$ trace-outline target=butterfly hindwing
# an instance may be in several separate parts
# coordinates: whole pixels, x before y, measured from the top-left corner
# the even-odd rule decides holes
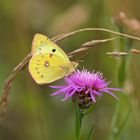
[[[37,83],[40,84],[50,83],[65,76],[67,71],[64,70],[70,65],[66,63],[68,62],[65,62],[62,58],[57,56],[58,55],[48,54],[43,54],[41,55],[36,55],[32,57],[29,63],[29,71],[32,76]],[[68,71],[69,73],[69,69],[68,67]]]

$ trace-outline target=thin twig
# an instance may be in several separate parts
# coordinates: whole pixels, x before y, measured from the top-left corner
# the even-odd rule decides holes
[[[14,80],[14,79],[19,71],[20,71],[26,66],[27,66],[28,63],[32,55],[31,54],[30,52],[17,66],[13,69],[10,75],[7,79],[4,84],[3,93],[0,101],[0,105],[2,108],[4,112],[6,110],[6,106],[7,104],[8,98],[12,84]],[[139,40],[140,42],[140,38],[138,37],[133,36],[125,34],[110,30],[102,28],[84,28],[86,29],[81,29],[68,33],[57,36],[53,38],[52,37],[52,41],[57,42],[69,37],[70,37],[78,33],[86,31],[102,31],[107,32],[118,35],[124,37],[130,38],[132,39]],[[109,41],[110,39],[112,40],[114,39],[112,38],[113,39],[110,38],[109,40],[108,39],[95,41],[91,41],[86,43],[81,46],[81,48],[71,52],[68,54],[70,58],[71,57],[72,57],[80,52],[85,51],[91,47],[89,46],[92,46],[99,43]],[[2,114],[4,113],[3,111]]]

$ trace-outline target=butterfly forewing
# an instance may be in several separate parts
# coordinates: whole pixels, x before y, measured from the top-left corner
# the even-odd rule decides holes
[[[56,55],[60,57],[66,61],[70,62],[69,61],[69,59],[63,50],[52,41],[46,36],[45,36],[41,34],[37,33],[34,37],[32,44],[32,52],[33,56],[36,55],[47,53],[55,54]]]

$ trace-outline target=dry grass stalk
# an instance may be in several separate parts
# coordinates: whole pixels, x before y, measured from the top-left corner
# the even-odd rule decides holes
[[[140,54],[140,50],[135,49],[131,49],[131,53],[136,54]]]
[[[140,50],[134,49],[132,49],[128,52],[119,52],[121,51],[108,52],[106,54],[111,56],[118,57],[122,56],[126,56],[130,54],[140,54]]]
[[[130,53],[122,52],[116,51],[118,52],[114,51],[116,52],[108,52],[106,53],[107,55],[116,57],[125,56],[129,54]]]
[[[126,34],[117,32],[118,31],[115,31],[103,28],[83,28],[85,29],[80,29],[72,32],[60,35],[53,38],[52,39],[57,42],[62,40],[68,37],[70,37],[78,33],[88,31],[100,31],[107,32],[112,34],[122,36],[120,37],[125,37],[140,41],[140,37],[138,37]]]
[[[77,49],[69,53],[68,54],[69,58],[70,58],[78,54],[80,54],[87,51],[89,49],[96,46],[97,45],[101,44],[102,43],[103,43],[117,39],[118,38],[113,37],[115,38],[111,38],[96,40],[89,41],[87,42],[82,44],[79,49]]]

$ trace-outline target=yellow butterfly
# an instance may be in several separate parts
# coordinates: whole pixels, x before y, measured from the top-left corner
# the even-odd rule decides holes
[[[32,57],[29,62],[29,71],[35,82],[39,84],[43,84],[50,83],[64,77],[70,75],[73,71],[74,73],[75,69],[78,65],[79,64],[75,62],[71,62],[68,57],[62,49],[53,42],[47,37],[41,34],[37,33],[38,34],[35,34],[32,44],[32,48],[31,53],[32,53]]]

